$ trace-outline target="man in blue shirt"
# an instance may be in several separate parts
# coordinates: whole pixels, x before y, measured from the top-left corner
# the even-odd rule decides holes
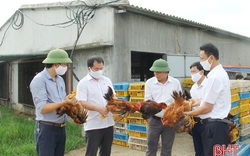
[[[66,134],[64,125],[67,120],[67,115],[65,114],[59,117],[56,113],[56,110],[67,103],[74,104],[78,101],[74,98],[70,99],[66,97],[65,83],[63,79],[60,75],[64,75],[67,70],[67,64],[72,62],[68,56],[67,52],[60,49],[56,49],[49,52],[46,59],[42,62],[46,65],[45,66],[44,70],[37,74],[33,79],[30,84],[30,90],[32,94],[33,100],[35,107],[36,118],[35,133],[36,148],[39,156],[63,156],[64,154],[66,138]]]

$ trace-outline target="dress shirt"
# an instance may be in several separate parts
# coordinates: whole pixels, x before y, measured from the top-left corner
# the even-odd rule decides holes
[[[199,116],[203,119],[208,118],[218,119],[222,119],[228,116],[228,114],[231,108],[231,98],[230,87],[230,83],[228,75],[224,69],[223,68],[221,64],[219,64],[210,71],[208,75],[208,80],[207,84],[204,89],[205,89],[204,95],[201,104],[202,105],[206,102],[213,104],[213,107],[210,113],[203,114]]]
[[[173,76],[168,76],[168,80],[163,84],[158,81],[156,77],[153,77],[147,80],[145,84],[145,93],[144,100],[152,100],[159,103],[161,102],[165,102],[168,105],[174,102],[174,100],[172,96],[173,95],[173,91],[182,91],[180,82],[178,79],[171,77]],[[163,118],[164,110],[163,110],[155,115],[155,116]]]
[[[59,117],[56,113],[56,111],[51,112],[49,113],[41,114],[41,112],[46,103],[54,103],[63,101],[66,96],[65,82],[64,81],[62,77],[58,75],[56,77],[54,81],[46,68],[44,68],[44,70],[37,74],[33,79],[30,84],[30,90],[32,94],[33,100],[35,106],[36,112],[35,110],[36,115],[36,119],[37,121],[41,120],[46,121],[57,123],[65,123],[67,120],[67,115],[65,114]]]
[[[109,88],[110,86],[115,94],[112,83],[110,79],[104,76],[98,80],[96,80],[89,75],[88,73],[78,84],[77,87],[77,91],[76,98],[79,100],[87,101],[89,103],[96,106],[101,106],[105,107],[107,103],[104,97],[108,90],[108,86]],[[86,131],[90,130],[106,128],[114,125],[114,123],[113,116],[111,112],[109,112],[106,118],[102,118],[100,113],[96,111],[92,111],[88,110],[88,116],[87,121],[84,125],[84,130]]]

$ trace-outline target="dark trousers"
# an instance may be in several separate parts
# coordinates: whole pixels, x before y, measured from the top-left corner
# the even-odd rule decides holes
[[[36,148],[38,155],[39,156],[64,156],[66,137],[66,132],[65,127],[57,127],[36,122],[34,135],[35,135]]]
[[[86,131],[85,135],[86,145],[86,151],[85,156],[96,156],[97,154],[98,148],[100,148],[99,153],[100,156],[110,156],[111,152],[111,148],[113,140],[114,130],[113,126],[110,127],[102,129],[92,130]]]
[[[194,120],[197,122],[194,126],[192,130],[192,134],[194,146],[195,152],[195,156],[204,156],[204,154],[202,142],[202,129],[203,125],[200,121],[200,119]]]
[[[147,145],[146,156],[156,156],[157,150],[158,150],[158,146],[160,135],[161,137],[161,143],[162,141],[161,150],[161,156],[171,156],[172,154],[172,147],[174,142],[175,134],[175,133],[172,127],[168,126],[164,126],[160,118],[158,118],[152,117],[148,119],[148,124],[147,141]]]
[[[213,149],[214,145],[223,145],[227,146],[228,144],[229,128],[229,124],[222,122],[215,121],[213,122],[208,122],[203,124],[202,141],[205,156],[213,156]]]

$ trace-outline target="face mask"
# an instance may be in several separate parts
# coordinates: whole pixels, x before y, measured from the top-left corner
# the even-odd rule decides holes
[[[67,66],[64,67],[60,65],[59,64],[58,68],[55,68],[56,73],[59,75],[64,75],[65,74],[67,70]]]
[[[211,65],[208,61],[210,57],[208,59],[202,62],[200,62],[200,63],[204,69],[204,70],[209,71],[211,67]]]
[[[199,73],[193,74],[192,73],[191,78],[193,82],[197,82],[201,79],[202,75],[198,72]]]
[[[96,79],[100,79],[102,76],[103,70],[93,71],[90,69],[90,73],[89,73],[92,77]]]

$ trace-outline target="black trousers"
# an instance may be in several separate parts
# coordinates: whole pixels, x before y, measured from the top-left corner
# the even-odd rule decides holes
[[[223,145],[227,146],[228,144],[229,128],[229,124],[227,123],[215,121],[213,122],[207,122],[203,124],[202,138],[202,142],[205,156],[213,156],[214,151],[213,150],[214,145]]]
[[[86,151],[85,156],[96,156],[97,154],[98,148],[100,148],[99,151],[99,155],[102,156],[110,156],[111,154],[111,148],[113,140],[114,130],[113,126],[110,127],[102,129],[90,130],[85,132],[86,147]]]

